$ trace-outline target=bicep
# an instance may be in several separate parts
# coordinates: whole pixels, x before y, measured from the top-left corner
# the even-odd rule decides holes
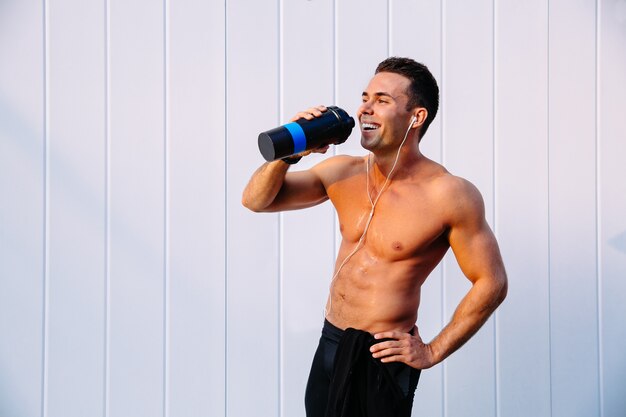
[[[504,278],[504,269],[502,260],[498,245],[494,235],[486,222],[477,227],[457,226],[452,228],[449,235],[449,241],[458,263],[465,276],[473,283],[482,278],[488,279],[499,280]]]
[[[504,268],[498,244],[494,234],[485,219],[484,210],[484,204],[479,192],[472,187],[463,199],[462,203],[457,206],[449,232],[449,242],[461,269],[468,279],[474,283],[481,278],[498,281],[506,280]]]
[[[264,211],[279,211],[300,209],[314,206],[327,200],[328,196],[321,178],[315,170],[310,169],[305,171],[289,172],[286,175],[282,186],[274,201]]]

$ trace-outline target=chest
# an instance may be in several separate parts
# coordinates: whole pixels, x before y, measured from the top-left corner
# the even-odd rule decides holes
[[[401,186],[391,187],[384,191],[375,208],[370,221],[371,205],[363,183],[362,187],[355,186],[347,188],[331,198],[336,208],[343,240],[347,243],[356,243],[367,229],[365,244],[370,251],[385,259],[394,260],[411,258],[427,252],[435,245],[440,245],[445,238],[446,226],[445,212],[429,194],[427,190],[412,186]]]

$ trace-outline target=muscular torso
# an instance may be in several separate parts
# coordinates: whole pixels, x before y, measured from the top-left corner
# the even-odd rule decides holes
[[[436,183],[450,176],[440,165],[425,159],[415,172],[394,179],[383,193],[376,206],[374,215],[363,243],[339,271],[331,285],[327,319],[340,328],[354,327],[373,333],[392,330],[410,331],[416,321],[420,298],[420,288],[429,274],[440,261],[449,247],[445,214],[441,210]],[[335,274],[347,256],[353,252],[365,228],[371,209],[371,204],[366,192],[365,161],[361,158],[352,158],[338,176],[327,180],[325,185],[330,199],[337,210],[342,237],[335,268]],[[372,190],[374,199],[382,184],[380,181]]]

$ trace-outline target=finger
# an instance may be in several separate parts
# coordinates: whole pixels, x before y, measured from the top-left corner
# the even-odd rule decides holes
[[[375,334],[374,337],[376,339],[384,339],[386,338],[399,340],[400,339],[406,338],[412,336],[408,333],[406,333],[398,331],[391,331],[387,332],[384,332]]]
[[[397,356],[405,354],[406,352],[404,348],[396,347],[395,348],[391,348],[376,352],[371,355],[375,358],[381,358],[393,356]]]
[[[300,119],[311,120],[315,118],[315,116],[310,112],[306,111],[304,112],[298,112],[293,118],[292,116],[291,122],[296,121]]]
[[[400,362],[408,364],[408,363],[403,355],[394,355],[392,356],[384,357],[380,359],[382,363],[396,362]]]
[[[311,150],[308,150],[304,151],[295,155],[296,156],[303,157],[308,155],[314,151]]]
[[[327,109],[326,107],[322,105],[318,105],[307,110],[307,111],[317,117],[321,116]]]
[[[316,117],[320,117],[323,113],[327,111],[327,107],[323,105],[319,105],[310,108],[304,111],[298,112],[291,120],[292,122],[303,118],[307,120],[311,120]]]
[[[393,340],[395,341],[387,341],[375,344],[370,347],[370,352],[378,352],[385,349],[393,348],[398,347],[400,346],[400,342]]]
[[[325,152],[329,149],[329,145],[325,145],[324,147],[318,148],[313,151],[313,152],[318,153],[327,153]]]

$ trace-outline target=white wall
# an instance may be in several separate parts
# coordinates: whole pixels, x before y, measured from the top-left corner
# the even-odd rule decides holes
[[[267,215],[249,213],[240,204],[241,191],[253,170],[263,162],[256,146],[257,133],[288,120],[296,111],[314,104],[338,104],[354,115],[362,91],[378,62],[389,55],[408,55],[428,65],[441,85],[441,110],[424,140],[423,151],[478,186],[485,199],[488,219],[498,237],[510,278],[509,297],[494,316],[468,344],[442,364],[421,374],[413,416],[584,417],[620,417],[626,415],[626,325],[626,117],[626,0],[478,1],[444,0],[265,0],[261,1],[143,0],[4,0],[0,2],[0,415],[13,417],[156,416],[304,416],[304,385],[323,319],[323,308],[339,237],[332,207],[328,204],[302,211]],[[450,255],[426,282],[418,324],[426,339],[440,331],[469,286]],[[356,132],[336,153],[361,153]],[[296,168],[308,168],[325,157],[316,155],[302,161]]]

